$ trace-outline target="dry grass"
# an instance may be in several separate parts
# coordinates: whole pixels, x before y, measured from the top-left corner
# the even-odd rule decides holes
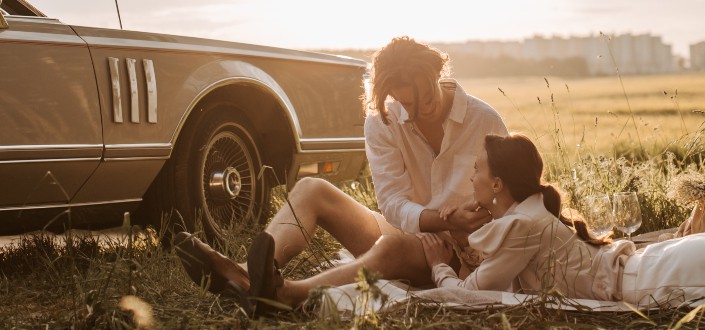
[[[92,236],[70,236],[59,242],[43,236],[28,236],[17,245],[0,250],[0,293],[0,323],[3,328],[31,329],[35,328],[120,329],[283,328],[287,329],[374,328],[424,328],[453,329],[520,328],[524,329],[547,328],[557,329],[580,328],[672,328],[680,321],[688,321],[681,326],[685,329],[698,328],[703,314],[698,309],[691,316],[689,308],[656,310],[643,315],[631,312],[560,311],[546,308],[539,298],[517,306],[468,312],[414,302],[388,313],[318,318],[314,309],[298,310],[273,318],[249,320],[233,301],[216,296],[192,283],[182,269],[174,252],[161,246],[159,234],[152,230],[133,235],[101,244]],[[306,256],[330,257],[339,248],[326,233],[318,232],[317,239],[325,243],[288,264],[286,277],[291,278],[309,276],[315,273],[316,262]],[[261,229],[233,226],[236,239],[219,246],[221,251],[238,261],[243,261],[253,233]],[[358,186],[355,193],[366,195],[372,194]],[[558,296],[548,299],[562,299]]]
[[[472,312],[457,311],[414,303],[386,314],[363,318],[320,318],[306,310],[300,310],[272,319],[251,320],[231,301],[213,295],[193,284],[184,273],[173,251],[159,244],[163,234],[149,231],[103,245],[93,238],[70,236],[62,243],[40,236],[29,236],[16,245],[0,250],[0,328],[32,329],[37,328],[115,329],[150,328],[166,329],[219,328],[432,328],[455,329],[480,328],[698,328],[702,323],[703,309],[661,309],[641,315],[631,312],[614,313],[582,311],[569,312],[552,310],[535,301],[512,307]],[[620,85],[614,77],[569,80],[534,78],[466,80],[461,82],[467,90],[494,105],[504,117],[509,127],[539,137],[541,149],[547,161],[548,179],[559,184],[576,200],[594,192],[638,191],[644,216],[643,231],[672,227],[685,218],[688,209],[666,198],[666,184],[681,172],[701,172],[702,159],[695,157],[701,153],[700,127],[705,117],[690,110],[705,108],[705,76],[699,75],[625,77],[624,82],[631,108],[627,107]],[[293,279],[307,277],[317,272],[321,261],[331,257],[341,246],[325,233],[318,232],[316,245],[284,267],[285,277]],[[231,229],[234,239],[216,247],[223,253],[240,262],[244,260],[252,236],[262,228],[248,228],[235,223]],[[362,180],[342,186],[343,190],[368,207],[377,208],[369,179]],[[281,191],[275,195],[273,210],[283,204],[285,195]],[[634,126],[630,121],[633,112],[640,138],[636,140]]]
[[[592,153],[611,154],[618,148],[640,148],[631,116],[633,111],[642,145],[654,154],[673,143],[693,136],[702,126],[705,114],[705,74],[682,74],[677,75],[629,76],[623,78],[626,97],[617,76],[574,79],[547,77],[498,78],[466,79],[459,81],[468,92],[486,101],[498,110],[511,130],[524,132],[541,144],[547,153],[553,151],[551,139],[558,132],[565,138],[565,147],[573,153],[578,145]]]

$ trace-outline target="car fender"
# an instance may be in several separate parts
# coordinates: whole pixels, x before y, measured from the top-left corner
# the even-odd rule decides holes
[[[292,131],[295,141],[297,151],[300,151],[300,145],[301,129],[298,118],[293,105],[284,91],[274,79],[264,71],[253,65],[242,61],[225,60],[221,60],[206,64],[200,67],[191,74],[189,80],[196,82],[200,85],[205,85],[190,101],[172,135],[169,143],[174,146],[187,120],[199,102],[211,92],[221,87],[232,85],[243,85],[254,86],[264,91],[275,99],[284,111]],[[193,86],[184,86],[181,91],[177,92],[177,95],[193,95],[192,91],[188,90]]]

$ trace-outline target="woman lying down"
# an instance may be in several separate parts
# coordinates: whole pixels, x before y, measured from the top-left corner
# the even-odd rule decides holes
[[[561,198],[555,187],[540,184],[543,164],[537,149],[527,137],[520,135],[507,137],[487,136],[485,140],[485,154],[478,160],[473,183],[479,203],[490,211],[494,219],[468,237],[469,246],[482,252],[484,260],[472,274],[464,279],[459,279],[447,265],[448,250],[435,234],[420,234],[428,264],[432,268],[434,282],[438,287],[459,286],[472,290],[505,290],[530,292],[553,286],[571,298],[624,301],[633,304],[644,305],[677,297],[687,300],[703,298],[705,293],[705,233],[650,245],[636,252],[633,242],[624,240],[612,242],[607,238],[598,239],[593,236],[585,222],[566,220],[560,216]]]

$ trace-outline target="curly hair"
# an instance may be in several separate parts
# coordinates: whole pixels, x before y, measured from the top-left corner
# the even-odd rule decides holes
[[[378,111],[384,124],[389,124],[388,113],[385,105],[385,101],[391,90],[402,86],[413,85],[414,78],[426,79],[433,85],[437,84],[438,78],[450,76],[449,56],[441,51],[426,44],[420,43],[407,36],[395,37],[391,42],[379,50],[373,55],[371,76],[371,97],[365,101],[364,111]]]

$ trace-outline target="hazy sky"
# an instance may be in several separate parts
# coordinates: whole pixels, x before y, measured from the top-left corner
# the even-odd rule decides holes
[[[608,34],[635,33],[650,33],[662,36],[665,43],[672,45],[675,53],[688,57],[688,45],[705,39],[705,0],[511,0],[499,1],[447,0],[443,1],[391,0],[360,0],[352,2],[343,2],[331,0],[201,0],[197,1],[177,0],[118,0],[125,29],[177,34],[301,49],[314,48],[378,48],[395,36],[408,35],[422,41],[515,40],[539,34],[546,36],[557,35],[564,36],[597,34],[602,31]],[[60,18],[64,23],[119,28],[114,0],[28,0],[48,15]]]

